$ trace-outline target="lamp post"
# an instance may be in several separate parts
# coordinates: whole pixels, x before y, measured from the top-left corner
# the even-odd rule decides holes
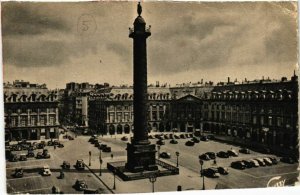
[[[100,149],[99,161],[100,165],[99,176],[102,176],[102,169],[101,171],[102,166],[101,168],[103,162],[102,159],[101,151]]]
[[[89,151],[89,166],[91,166],[91,151]]]
[[[160,145],[157,145],[158,153],[158,160],[160,157]]]
[[[179,166],[178,159],[180,154],[177,150],[176,152],[177,161],[176,166],[178,167]]]
[[[205,190],[205,186],[204,179],[203,170],[202,167],[204,162],[202,161],[204,160],[199,160],[201,168],[200,172],[200,176],[202,176],[203,178],[203,186],[202,190]]]
[[[154,193],[155,192],[154,187],[154,183],[155,183],[157,178],[156,174],[152,174],[149,176],[149,180],[152,184],[152,192]]]

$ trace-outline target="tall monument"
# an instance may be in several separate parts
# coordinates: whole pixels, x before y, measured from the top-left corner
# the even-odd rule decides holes
[[[131,142],[127,144],[127,162],[125,166],[129,171],[134,172],[140,172],[146,170],[157,170],[158,168],[155,161],[155,145],[151,143],[148,139],[148,131],[147,112],[148,108],[147,103],[147,59],[146,40],[151,34],[150,27],[146,29],[146,24],[145,20],[141,17],[142,9],[139,1],[137,8],[138,15],[134,22],[134,28],[130,29],[129,37],[133,39],[133,51],[134,79],[133,83],[134,87],[134,127],[133,138]]]

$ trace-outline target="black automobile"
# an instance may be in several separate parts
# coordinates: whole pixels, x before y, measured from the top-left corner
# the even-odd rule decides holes
[[[43,157],[44,159],[43,154],[42,152],[38,152],[36,155],[37,160],[38,159],[42,159]]]
[[[279,160],[282,162],[290,164],[294,164],[296,162],[292,159],[294,158],[288,157],[283,157]]]
[[[24,174],[23,171],[23,169],[21,168],[16,168],[13,174],[14,177],[17,178],[22,178]]]
[[[264,163],[268,166],[274,165],[273,164],[272,162],[269,158],[265,157],[267,158],[263,158]]]
[[[200,139],[196,137],[192,137],[192,139],[191,140],[195,143],[199,143],[200,141]]]
[[[206,139],[213,140],[215,139],[214,135],[207,135],[206,137],[208,138]]]
[[[88,142],[93,143],[95,139],[96,138],[92,136],[92,137],[89,138]]]
[[[160,157],[163,158],[170,159],[171,158],[171,154],[166,152],[162,152],[161,154],[160,152]]]
[[[200,140],[203,141],[209,141],[207,137],[208,136],[201,136]]]
[[[98,147],[101,151],[102,150],[108,146],[105,144],[100,144],[100,146]]]
[[[64,144],[60,143],[59,144],[57,147],[59,148],[63,148],[64,146]]]
[[[158,139],[162,138],[161,137],[161,135],[160,134],[156,134],[154,137]]]
[[[104,148],[101,150],[104,152],[111,152],[111,147],[108,146]]]
[[[205,177],[216,178],[220,177],[220,173],[219,175],[218,170],[217,168],[209,168],[202,170],[202,175],[207,176]]]
[[[216,154],[213,152],[205,152],[207,153],[204,153],[208,155],[210,159],[215,159],[216,158]]]
[[[189,140],[184,144],[187,146],[194,146],[195,143],[193,141]]]
[[[69,141],[70,140],[74,140],[75,139],[71,136],[68,136]]]
[[[155,138],[151,135],[149,135],[148,137],[149,139],[153,139]]]
[[[221,158],[229,158],[229,156],[227,152],[221,151],[217,153],[217,156]]]
[[[186,138],[185,134],[180,134],[180,138],[182,139],[186,139]]]
[[[174,139],[171,139],[170,142],[172,144],[178,144],[178,141]]]
[[[165,145],[165,142],[163,140],[159,140],[155,143],[158,145]]]
[[[248,154],[250,154],[250,150],[246,148],[242,148],[238,151],[241,153]]]
[[[70,169],[70,167],[71,167],[69,162],[67,161],[63,161],[62,168],[65,169]]]
[[[11,154],[9,161],[13,162],[17,162],[18,161],[18,157],[17,154]]]
[[[84,180],[76,180],[75,185],[75,189],[79,191],[83,191],[88,188],[88,186]]]
[[[44,144],[40,143],[39,143],[36,145],[37,149],[42,149],[46,146]]]
[[[126,136],[124,136],[120,139],[123,141],[128,141],[128,137]]]
[[[175,140],[176,139],[180,139],[180,136],[176,135],[174,135]]]
[[[243,160],[241,161],[245,164],[245,168],[250,168],[254,167],[254,163],[251,161]]]
[[[84,165],[83,160],[79,159],[81,160],[77,160],[76,163],[76,165],[75,165],[78,170],[84,170],[85,166]]]
[[[44,149],[42,155],[43,153],[43,158],[50,158],[50,155],[47,149]]]
[[[217,169],[218,173],[222,174],[223,175],[228,175],[229,174],[228,169],[229,168],[219,167]]]
[[[278,160],[274,157],[266,157],[268,158],[272,161],[273,165],[274,165],[278,164]]]
[[[51,140],[47,142],[47,145],[50,146],[54,146],[54,142]]]
[[[245,164],[241,161],[234,161],[236,162],[232,162],[231,165],[232,168],[238,169],[242,170],[246,168]]]
[[[94,145],[95,147],[99,147],[100,146],[100,142],[97,140],[95,140]]]
[[[22,146],[20,145],[12,145],[11,148],[12,151],[21,151],[22,150]]]
[[[165,134],[163,137],[165,138],[163,139],[170,139],[169,135]]]
[[[20,161],[27,161],[27,157],[26,154],[21,154],[19,158]]]
[[[227,153],[229,156],[236,157],[238,156],[238,154],[235,150],[231,149],[232,150],[228,150]]]
[[[60,142],[58,140],[54,140],[53,143],[53,145],[57,145],[56,146],[60,145]]]
[[[255,159],[259,164],[261,166],[266,166],[266,165],[263,159],[261,158],[257,158]]]
[[[199,157],[199,159],[204,160],[211,160],[211,159],[208,154],[201,154]]]

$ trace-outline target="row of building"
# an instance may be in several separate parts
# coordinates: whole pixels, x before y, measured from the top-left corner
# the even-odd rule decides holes
[[[148,86],[148,132],[189,132],[202,131],[236,138],[271,147],[294,149],[297,145],[298,133],[298,77],[294,74],[291,79],[283,78],[279,80],[262,79],[253,81],[231,82],[229,78],[227,82],[219,83],[215,85],[211,82],[186,83],[172,87],[158,84]],[[93,132],[105,135],[128,134],[133,131],[133,90],[131,86],[110,86],[106,83],[93,85],[86,83],[67,83],[65,90],[48,90],[45,85],[35,85],[21,81],[17,81],[12,84],[4,83],[5,120],[6,139],[37,139],[57,137],[59,124],[70,125],[87,129]]]

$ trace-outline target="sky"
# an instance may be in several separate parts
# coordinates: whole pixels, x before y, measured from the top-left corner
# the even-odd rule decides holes
[[[246,78],[250,80],[270,77],[279,80],[282,76],[291,77],[297,66],[297,2],[269,2],[216,3],[208,2],[204,3],[196,2],[142,2],[143,9],[142,16],[151,28],[152,34],[147,40],[148,78],[148,83],[168,83],[172,85],[185,82],[212,81],[216,82],[227,81],[227,77],[241,81]],[[137,17],[136,8],[137,2],[80,2],[66,3],[52,2],[48,3],[26,2],[4,2],[1,9],[3,64],[4,81],[23,80],[41,84],[46,83],[49,88],[64,88],[66,83],[71,82],[109,83],[115,85],[132,84],[133,76],[133,41],[128,36],[128,28],[133,26],[133,21]]]

